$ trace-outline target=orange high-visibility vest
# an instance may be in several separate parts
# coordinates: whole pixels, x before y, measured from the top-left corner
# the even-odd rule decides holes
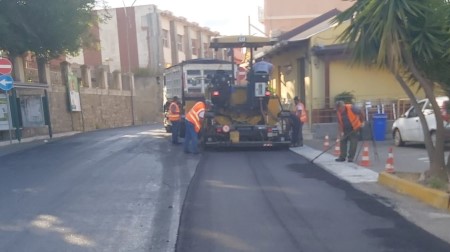
[[[171,121],[179,121],[181,118],[180,113],[180,109],[177,103],[176,102],[172,102],[169,107],[168,115],[168,119]],[[175,108],[175,113],[172,112],[173,108]]]
[[[200,131],[201,127],[201,120],[199,120],[204,118],[199,115],[204,114],[205,110],[206,107],[204,103],[200,101],[201,102],[197,102],[186,115],[186,120],[194,124],[195,128],[195,131],[198,133]]]
[[[300,121],[303,123],[307,122],[307,114],[305,110],[305,105],[304,107],[303,103],[299,102],[297,105],[297,106],[300,105],[301,109],[301,114],[299,116]]]
[[[360,128],[361,126],[361,122],[359,116],[354,113],[353,113],[351,104],[346,104],[345,106],[348,118],[352,126],[353,130],[356,130]],[[342,119],[341,113],[338,110],[337,114],[338,120],[342,129],[343,129],[344,125]]]

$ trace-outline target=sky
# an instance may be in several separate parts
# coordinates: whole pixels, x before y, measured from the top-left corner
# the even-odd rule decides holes
[[[263,27],[258,20],[258,6],[263,7],[264,0],[135,0],[106,0],[108,6],[115,8],[120,7],[129,6],[135,2],[134,6],[153,4],[157,6],[159,10],[166,10],[170,11],[176,16],[185,17],[188,21],[197,23],[201,26],[210,28],[212,31],[216,31],[223,35],[243,35],[249,34],[249,25],[248,18],[250,15],[250,23],[263,31]],[[251,28],[251,35],[262,35],[256,28]]]

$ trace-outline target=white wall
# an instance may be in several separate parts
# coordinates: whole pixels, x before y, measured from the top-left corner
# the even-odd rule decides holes
[[[115,11],[109,11],[109,15],[112,17],[105,23],[99,23],[100,44],[102,53],[102,63],[110,66],[111,72],[117,70],[121,70],[119,45],[117,23],[117,16]]]

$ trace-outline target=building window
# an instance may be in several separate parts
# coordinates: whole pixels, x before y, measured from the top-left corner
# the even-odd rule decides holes
[[[191,40],[192,50],[192,55],[196,55],[198,54],[198,50],[197,39],[193,39]]]
[[[165,29],[162,30],[162,35],[163,45],[165,48],[169,48],[169,31]]]
[[[181,35],[177,35],[177,47],[178,51],[183,51],[183,36]]]

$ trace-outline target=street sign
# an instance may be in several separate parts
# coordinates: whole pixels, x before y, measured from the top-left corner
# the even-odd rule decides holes
[[[10,74],[12,71],[12,64],[10,60],[6,58],[0,58],[0,74]]]
[[[13,87],[14,82],[11,76],[7,75],[0,75],[0,88],[1,90],[8,91],[12,89]]]

